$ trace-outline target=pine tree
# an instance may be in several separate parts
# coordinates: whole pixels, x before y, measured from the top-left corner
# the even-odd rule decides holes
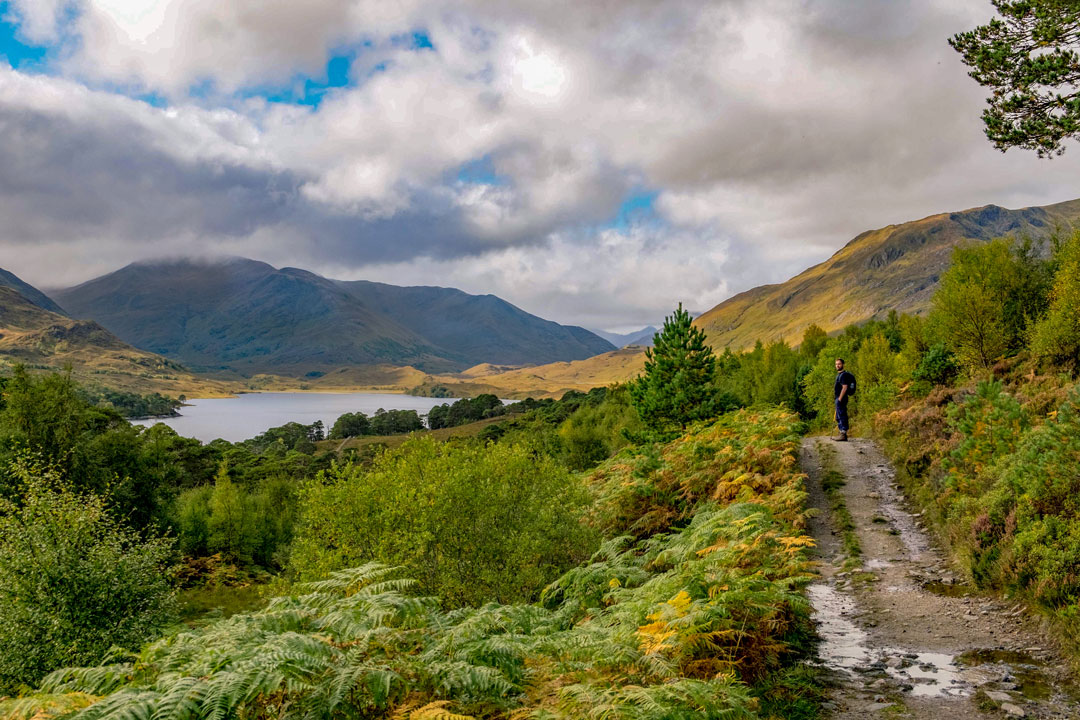
[[[665,430],[674,427],[685,428],[689,423],[715,416],[715,390],[716,358],[707,343],[705,333],[692,325],[692,318],[680,303],[673,315],[665,319],[662,330],[655,335],[654,346],[647,350],[644,372],[631,386],[631,398],[645,423],[655,430]]]

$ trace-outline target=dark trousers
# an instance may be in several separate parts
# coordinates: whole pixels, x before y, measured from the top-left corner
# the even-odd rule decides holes
[[[845,433],[848,431],[848,413],[847,402],[838,400],[836,403],[836,410],[835,415],[839,431]]]

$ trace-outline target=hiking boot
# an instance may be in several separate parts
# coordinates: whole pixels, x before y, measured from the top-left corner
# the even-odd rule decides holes
[[[832,438],[834,441],[841,442],[845,442],[848,440],[846,432],[839,432],[839,436]]]

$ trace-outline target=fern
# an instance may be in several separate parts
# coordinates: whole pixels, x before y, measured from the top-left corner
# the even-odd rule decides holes
[[[611,535],[592,559],[548,586],[539,605],[489,605],[445,611],[432,599],[413,595],[415,585],[392,568],[370,563],[299,587],[300,594],[274,599],[264,609],[165,637],[102,667],[60,670],[47,677],[39,695],[0,704],[0,720],[234,720],[294,720],[384,718],[427,720],[602,718],[608,720],[734,719],[755,717],[754,685],[782,666],[809,637],[808,606],[800,590],[810,578],[801,475],[795,471],[797,419],[780,411],[735,413],[668,444],[628,450],[598,469],[590,479],[597,497],[592,519]]]

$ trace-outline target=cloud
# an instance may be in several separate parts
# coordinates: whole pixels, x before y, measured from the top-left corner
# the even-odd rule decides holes
[[[985,0],[694,0],[540,3],[517,0],[309,0],[8,0],[22,35],[60,48],[46,76],[0,69],[0,212],[0,264],[46,286],[76,281],[134,259],[184,252],[241,254],[345,276],[459,285],[474,292],[495,292],[540,314],[602,327],[653,324],[681,300],[699,310],[755,284],[782,279],[825,257],[861,230],[991,202],[1015,207],[1068,199],[1076,177],[1071,153],[1051,163],[1018,153],[998,154],[983,138],[978,116],[983,97],[945,40],[990,15]],[[273,89],[322,76],[335,53],[351,59],[348,86],[328,89],[315,107],[266,101]],[[623,201],[642,190],[657,193],[653,216],[636,226],[612,227]],[[135,99],[147,94],[167,99],[166,109]],[[486,178],[462,171],[482,160]],[[58,267],[59,252],[73,261]]]

